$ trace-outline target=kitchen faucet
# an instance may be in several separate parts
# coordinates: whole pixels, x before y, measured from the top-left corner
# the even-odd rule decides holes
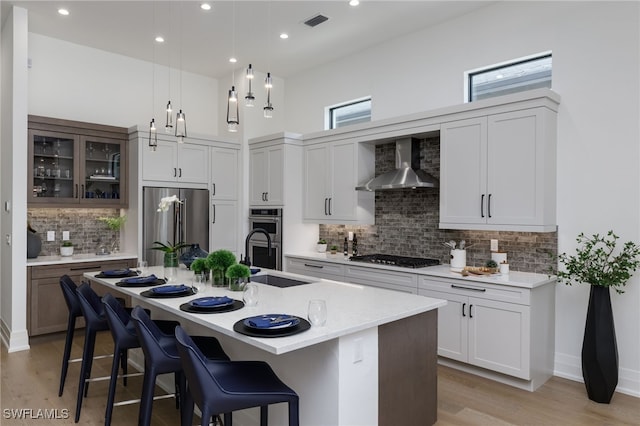
[[[261,233],[265,235],[267,239],[268,249],[269,256],[271,256],[271,238],[269,234],[265,229],[259,228],[255,228],[248,234],[245,240],[245,259],[243,260],[241,255],[241,259],[239,263],[243,264],[250,268],[251,264],[251,260],[249,254],[249,243],[252,236],[256,233]]]

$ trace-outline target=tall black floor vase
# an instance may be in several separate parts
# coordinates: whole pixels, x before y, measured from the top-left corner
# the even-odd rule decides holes
[[[601,403],[609,403],[615,391],[618,381],[618,356],[613,315],[611,304],[609,288],[591,285],[590,294],[582,351],[582,368],[584,380],[589,399]]]

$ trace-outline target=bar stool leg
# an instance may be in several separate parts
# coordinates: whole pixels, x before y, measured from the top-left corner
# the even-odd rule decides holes
[[[58,396],[61,397],[62,396],[66,379],[71,351],[73,340],[76,320],[76,316],[69,315],[68,321],[67,332],[63,357],[62,362],[60,382],[59,388],[59,392]]]
[[[82,402],[83,398],[88,393],[88,382],[86,381],[90,376],[93,358],[96,336],[96,332],[87,328],[86,328],[83,354],[79,379],[77,402],[76,409],[75,422],[78,423],[80,416]]]
[[[115,395],[115,391],[117,380],[119,365],[124,350],[120,349],[116,342],[114,349],[114,356],[112,364],[110,383],[109,384],[108,396],[105,414],[105,426],[109,426],[111,423]]]

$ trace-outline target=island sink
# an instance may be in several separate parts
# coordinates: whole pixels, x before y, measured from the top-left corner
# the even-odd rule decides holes
[[[282,277],[278,276],[265,274],[266,275],[257,275],[251,277],[251,281],[265,284],[281,288],[291,287],[301,285],[312,283],[311,282]]]

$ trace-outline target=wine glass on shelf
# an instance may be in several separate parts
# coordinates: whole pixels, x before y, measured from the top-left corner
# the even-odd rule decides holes
[[[87,152],[88,150],[88,157],[92,159],[94,148],[92,143],[88,143]]]
[[[111,151],[110,145],[106,143],[103,149],[104,154],[105,152],[105,159],[109,160],[109,155]]]

